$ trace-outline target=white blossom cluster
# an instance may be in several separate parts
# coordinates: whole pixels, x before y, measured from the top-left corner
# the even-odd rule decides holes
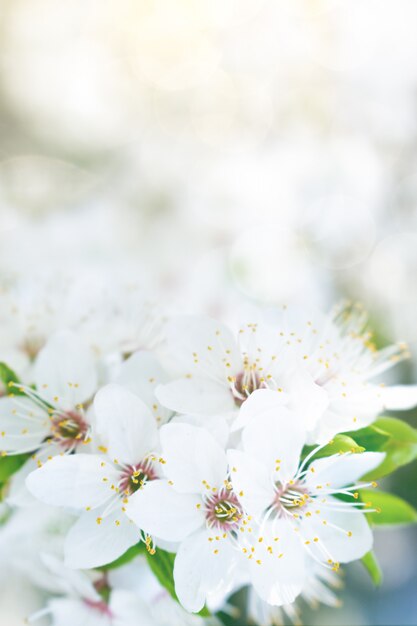
[[[242,588],[247,589],[245,613],[257,624],[269,626],[287,618],[297,622],[299,600],[336,606],[340,565],[362,558],[372,550],[373,536],[367,517],[378,515],[379,507],[361,495],[378,487],[371,475],[387,461],[385,451],[356,443],[355,433],[364,433],[384,410],[411,408],[417,404],[417,386],[386,386],[380,382],[382,373],[408,354],[403,344],[378,350],[368,330],[365,312],[357,305],[342,306],[325,315],[286,308],[263,311],[233,329],[203,316],[164,316],[127,289],[117,294],[112,305],[97,297],[94,306],[82,308],[87,290],[79,287],[65,294],[65,307],[55,312],[45,303],[39,310],[39,324],[21,324],[22,317],[6,316],[11,328],[3,326],[2,353],[13,357],[9,364],[2,364],[2,388],[0,392],[0,464],[16,463],[3,485],[5,519],[0,530],[0,551],[51,596],[45,608],[29,618],[31,622],[48,615],[54,626],[116,626],[217,623],[221,616],[239,610],[228,602],[231,595]]]

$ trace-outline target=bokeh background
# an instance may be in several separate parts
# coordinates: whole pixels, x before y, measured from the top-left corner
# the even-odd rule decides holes
[[[40,285],[44,276],[101,275],[110,285],[114,276],[124,276],[173,311],[205,312],[229,320],[246,301],[266,304],[289,302],[326,307],[341,298],[361,300],[368,309],[380,343],[399,339],[409,343],[413,359],[392,375],[403,383],[415,380],[417,348],[417,3],[413,0],[64,0],[0,0],[0,283],[6,286],[22,279]],[[382,587],[375,591],[359,565],[347,567],[343,609],[304,614],[306,625],[371,625],[417,624],[417,534],[413,528],[376,533],[376,549],[386,576]],[[22,580],[9,577],[0,590],[0,625],[17,625],[37,598]],[[416,464],[393,475],[388,487],[417,505]],[[409,421],[417,426],[417,415],[408,414]]]

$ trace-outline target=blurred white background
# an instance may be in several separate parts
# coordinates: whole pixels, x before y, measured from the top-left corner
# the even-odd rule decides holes
[[[113,276],[122,276],[174,310],[203,311],[228,319],[245,299],[261,303],[296,302],[326,306],[343,297],[363,300],[383,338],[407,341],[414,356],[417,351],[417,149],[417,3],[413,0],[91,0],[0,0],[0,284],[4,287],[22,279],[36,281],[54,271],[57,281],[95,272],[110,283]],[[411,591],[416,582],[416,565],[410,543],[416,535],[401,532],[382,544],[383,560],[396,563],[403,577],[387,576],[386,595],[372,595],[365,609],[360,583],[347,598],[347,609],[338,616],[339,623],[392,624],[392,614],[376,608],[382,597],[404,607],[403,624],[417,624],[417,609]],[[9,607],[5,605],[0,623],[14,626]],[[310,618],[325,624],[326,615]],[[402,376],[412,377],[411,367]]]

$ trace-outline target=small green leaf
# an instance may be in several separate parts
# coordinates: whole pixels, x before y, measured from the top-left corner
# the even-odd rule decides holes
[[[374,425],[364,428],[347,434],[353,436],[358,445],[362,446],[364,448],[368,451],[380,451],[385,444],[391,439],[391,435],[384,432]]]
[[[312,461],[316,459],[325,457],[340,453],[348,452],[352,452],[356,453],[363,452],[365,448],[358,444],[355,439],[351,436],[343,434],[337,434],[329,444],[322,448],[312,457]],[[305,446],[301,457],[304,458],[318,446]]]
[[[400,419],[384,416],[382,416],[376,420],[373,425],[376,428],[381,432],[388,434],[392,437],[399,441],[417,443],[417,430],[406,422]]]
[[[177,599],[173,575],[173,570],[175,558],[176,555],[168,552],[161,549],[157,548],[155,554],[147,553],[147,559],[150,567],[155,576],[163,587],[167,590],[174,599]]]
[[[372,503],[371,508],[377,509],[377,512],[367,512],[367,519],[371,525],[401,525],[417,523],[417,511],[408,503],[398,496],[378,490],[375,491],[362,489],[360,495],[362,501]]]
[[[16,373],[3,362],[0,362],[0,380],[5,386],[7,391],[11,391],[14,395],[20,395],[21,393],[18,388],[14,387],[11,383],[20,384],[20,381]]]
[[[29,454],[22,454],[20,455],[6,456],[0,458],[0,482],[6,482],[12,475],[18,471],[31,455]]]
[[[374,451],[380,451],[385,453],[385,458],[379,466],[364,476],[364,480],[374,480],[393,472],[396,469],[417,459],[417,430],[412,427],[404,421],[395,418],[387,417],[379,417],[370,427],[349,433],[347,435],[352,435],[360,444],[365,446],[367,450]]]
[[[139,542],[139,543],[132,546],[122,555],[114,561],[99,568],[98,569],[105,571],[115,569],[124,565],[128,563],[138,556],[138,555],[145,554],[146,550],[143,542]]]
[[[378,586],[382,583],[383,577],[382,571],[379,564],[373,551],[369,551],[361,560],[364,566],[368,572],[374,584]]]

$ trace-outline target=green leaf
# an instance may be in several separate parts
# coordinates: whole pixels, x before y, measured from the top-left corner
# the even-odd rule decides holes
[[[114,561],[108,564],[102,566],[98,569],[105,571],[115,569],[124,565],[128,563],[138,556],[138,555],[145,554],[146,550],[143,542],[139,542],[139,543],[132,546],[122,555]]]
[[[322,448],[312,457],[312,461],[316,459],[325,457],[344,452],[354,452],[356,453],[363,452],[365,448],[358,444],[356,440],[352,436],[344,434],[337,434],[329,444]],[[304,458],[318,446],[305,446],[301,457]]]
[[[378,490],[370,490],[360,489],[360,496],[362,501],[372,503],[372,507],[378,510],[375,512],[368,512],[366,516],[371,525],[401,525],[417,523],[417,511],[408,503],[398,496]]]
[[[11,392],[16,395],[20,395],[21,394],[20,390],[12,385],[11,383],[20,384],[20,381],[16,373],[3,362],[0,362],[0,380],[4,385],[8,391],[12,391]]]
[[[154,554],[146,553],[148,563],[152,571],[159,582],[170,594],[174,600],[178,601],[178,600],[175,590],[175,586],[173,574],[174,564],[176,555],[158,548],[157,548]],[[205,606],[198,614],[203,617],[209,617],[211,614]]]
[[[13,474],[17,472],[31,455],[29,454],[22,454],[20,455],[6,456],[0,458],[0,483],[6,482]]]
[[[385,444],[391,439],[391,435],[384,432],[374,425],[364,428],[347,434],[354,436],[356,443],[369,451],[380,451]]]
[[[417,430],[412,427],[404,421],[395,418],[387,417],[380,417],[368,428],[346,434],[354,436],[357,442],[365,446],[367,450],[384,452],[386,456],[383,462],[376,468],[363,477],[366,480],[373,480],[391,473],[396,469],[417,459]]]
[[[147,553],[147,559],[150,567],[155,576],[163,587],[168,591],[173,598],[177,600],[173,575],[173,570],[175,558],[175,554],[157,548],[154,554]]]
[[[382,571],[379,564],[373,551],[369,551],[361,560],[364,566],[368,572],[374,584],[378,586],[382,583],[383,577]]]

